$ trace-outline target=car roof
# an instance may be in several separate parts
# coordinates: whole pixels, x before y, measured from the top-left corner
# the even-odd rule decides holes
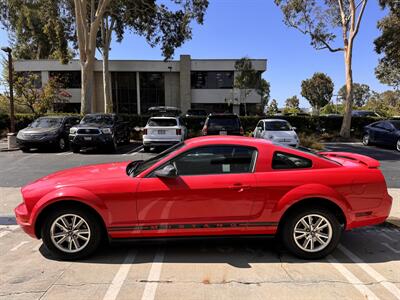
[[[221,136],[215,135],[217,136],[205,136],[192,138],[185,141],[185,144],[189,146],[204,146],[212,144],[219,144],[217,143],[226,144],[241,145],[245,146],[268,145],[272,145],[271,141],[263,139],[256,139],[252,137],[234,136]]]
[[[210,117],[239,117],[235,114],[231,113],[211,113],[207,116]]]
[[[152,116],[154,117],[150,117],[150,119],[179,119],[179,117],[171,116]]]

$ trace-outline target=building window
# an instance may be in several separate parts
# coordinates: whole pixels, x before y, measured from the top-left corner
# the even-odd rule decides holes
[[[113,107],[114,112],[118,113],[137,114],[137,100],[136,77],[136,72],[111,72],[112,91]]]
[[[32,83],[34,88],[39,89],[42,87],[42,83],[41,72],[39,71],[27,71],[23,72],[16,72],[16,76],[19,77],[23,77],[25,83],[25,80],[29,80],[30,83]]]
[[[49,75],[50,78],[54,78],[62,84],[63,88],[81,88],[81,72],[79,71],[51,71],[50,70]]]
[[[234,71],[195,71],[191,73],[191,88],[194,89],[232,89],[234,82]]]
[[[144,72],[140,72],[140,85],[141,113],[146,114],[149,108],[155,106],[164,106],[165,104],[164,73]]]

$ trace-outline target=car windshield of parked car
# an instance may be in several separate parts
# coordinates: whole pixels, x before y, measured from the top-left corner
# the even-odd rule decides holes
[[[111,125],[113,124],[113,120],[112,116],[106,115],[87,115],[82,119],[81,124],[92,124],[107,125]]]
[[[213,118],[209,118],[207,127],[215,130],[222,129],[236,129],[240,127],[239,121],[237,117],[217,117]]]
[[[48,128],[57,127],[61,126],[62,122],[62,118],[38,118],[40,119],[36,119],[29,127],[34,128]]]
[[[282,121],[273,121],[269,122],[265,122],[265,126],[266,130],[273,131],[290,131],[291,129],[291,127],[288,122]]]
[[[400,130],[400,121],[390,121],[390,123],[394,126],[396,130]]]
[[[185,145],[183,142],[175,145],[167,149],[156,156],[147,160],[143,161],[140,161],[132,166],[128,164],[128,168],[133,168],[128,170],[127,171],[127,175],[128,174],[133,177],[138,175],[166,157],[173,152],[183,147]]]
[[[146,125],[153,127],[166,127],[177,126],[177,120],[173,118],[151,118],[148,122],[148,124]]]

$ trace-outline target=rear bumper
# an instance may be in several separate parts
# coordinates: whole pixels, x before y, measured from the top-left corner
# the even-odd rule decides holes
[[[181,142],[182,140],[182,139],[179,135],[177,138],[173,139],[161,139],[143,138],[143,145],[146,146],[170,146]]]
[[[380,205],[377,207],[369,210],[351,213],[351,221],[347,224],[346,229],[350,230],[351,229],[359,227],[375,225],[383,223],[389,216],[391,210],[393,198],[388,194],[386,194],[383,199]]]
[[[30,223],[30,215],[25,204],[21,203],[15,208],[14,213],[15,211],[16,220],[18,224],[23,230],[25,232],[32,237],[37,238],[35,234],[35,230],[34,226]]]

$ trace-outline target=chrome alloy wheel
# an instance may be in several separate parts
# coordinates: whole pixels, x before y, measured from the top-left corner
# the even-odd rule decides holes
[[[396,147],[397,151],[400,151],[400,139],[399,139],[396,144]]]
[[[306,252],[318,252],[322,250],[328,246],[332,238],[333,231],[330,222],[326,218],[321,215],[315,214],[311,214],[303,217],[297,222],[294,228],[293,237],[296,244],[300,249]]]
[[[60,138],[59,143],[59,149],[61,150],[65,150],[66,146],[66,142],[65,142],[64,138]]]
[[[50,234],[51,239],[54,245],[60,250],[67,253],[75,253],[80,251],[86,247],[90,240],[91,234],[90,228],[87,223],[83,218],[78,215],[74,214],[64,214],[56,219],[51,225]]]

